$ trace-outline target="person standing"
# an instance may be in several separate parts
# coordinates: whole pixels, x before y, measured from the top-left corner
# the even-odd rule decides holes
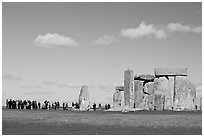
[[[96,104],[94,102],[93,107],[94,112],[96,109]]]

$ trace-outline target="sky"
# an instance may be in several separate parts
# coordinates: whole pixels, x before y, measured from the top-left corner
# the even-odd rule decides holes
[[[189,80],[196,84],[198,90],[202,89],[201,85],[202,81],[202,3],[108,3],[10,3],[2,3],[2,102],[4,105],[6,99],[28,99],[42,101],[46,99],[53,101],[65,101],[69,102],[78,100],[80,89],[82,85],[87,85],[92,102],[111,103],[113,94],[117,85],[123,85],[124,78],[124,71],[129,68],[134,71],[134,75],[147,74],[154,74],[154,68],[160,67],[165,68],[174,68],[187,67]]]

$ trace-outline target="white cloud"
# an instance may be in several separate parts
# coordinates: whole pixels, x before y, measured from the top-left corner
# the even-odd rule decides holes
[[[57,82],[47,81],[43,81],[42,84],[47,85],[57,85]]]
[[[144,22],[141,22],[138,27],[134,28],[122,29],[121,32],[121,36],[126,37],[132,38],[132,39],[136,38],[140,38],[144,37],[160,39],[164,39],[172,33],[179,32],[190,32],[197,33],[197,34],[202,32],[202,27],[195,27],[187,25],[183,25],[179,23],[170,23],[165,26],[166,25],[161,26],[152,24],[149,24],[149,25]]]
[[[34,41],[34,44],[35,42],[38,46],[45,47],[50,47],[50,48],[62,46],[67,47],[74,47],[79,45],[75,40],[69,37],[67,37],[60,35],[56,33],[50,34],[52,33],[48,33],[45,35],[38,35]]]
[[[53,92],[47,91],[34,91],[30,92],[24,92],[21,94],[28,95],[49,95],[53,94]]]
[[[183,25],[179,23],[170,23],[165,27],[171,32],[188,32],[201,33],[202,32],[202,28],[200,27],[191,27],[188,25]]]
[[[82,85],[74,83],[70,82],[72,83],[59,84],[58,87],[61,88],[79,88],[77,89],[81,88]]]
[[[152,24],[148,25],[145,24],[145,22],[141,22],[139,26],[135,28],[122,29],[121,31],[121,35],[125,37],[134,38],[140,38],[146,36],[152,37],[152,36],[158,39],[163,39],[167,37],[165,32],[163,31],[165,30],[160,29],[156,26]]]
[[[10,80],[18,80],[23,79],[21,77],[9,74],[6,74],[2,76],[3,79]]]
[[[163,30],[157,30],[155,34],[155,37],[159,39],[164,39],[168,36],[167,35]]]
[[[97,45],[109,45],[113,43],[119,42],[119,40],[113,35],[104,35],[100,37],[95,41],[96,46]]]

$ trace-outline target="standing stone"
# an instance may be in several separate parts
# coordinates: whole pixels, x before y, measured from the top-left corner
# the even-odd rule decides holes
[[[121,106],[121,99],[122,99],[121,95],[121,91],[117,90],[116,90],[113,95],[113,106],[116,107]]]
[[[146,82],[144,89],[146,93],[148,93],[146,97],[146,101],[147,99],[146,104],[146,108],[149,110],[154,110],[154,82],[148,82],[147,84]]]
[[[84,86],[82,86],[79,96],[79,109],[82,111],[86,111],[90,109],[90,101],[89,97],[88,88],[85,84]]]
[[[135,80],[134,83],[134,91],[135,89],[134,94],[135,94],[134,97],[135,108],[139,108],[139,106],[143,101],[143,81]]]
[[[144,88],[145,92],[146,92],[150,95],[152,95],[154,91],[154,82],[149,82],[145,84]]]
[[[155,91],[154,96],[154,110],[164,110],[165,94],[164,96],[163,93],[159,91]]]
[[[194,85],[189,81],[188,80],[186,76],[176,76],[175,81],[175,95],[174,110],[195,110],[196,100],[196,89]]]
[[[163,93],[164,97],[165,95],[164,109],[167,110],[171,110],[172,108],[172,103],[173,105],[172,100],[172,95],[170,90],[169,79],[168,81],[167,77],[158,77],[160,78],[155,78],[154,83],[154,89],[156,92],[160,92]]]
[[[131,108],[135,107],[134,106],[134,77],[133,70],[128,69],[128,70],[125,71],[124,76],[124,96],[125,106],[129,106]]]
[[[200,107],[199,105],[201,111],[202,109],[202,98],[200,98]]]
[[[121,91],[121,107],[124,107],[125,106],[124,97],[124,91]]]
[[[174,88],[175,82],[174,81],[175,77],[174,76],[170,76],[168,77],[169,79],[169,88],[171,97],[171,101],[172,105],[171,103],[172,110],[173,109],[174,103],[174,97],[175,93],[174,92]]]

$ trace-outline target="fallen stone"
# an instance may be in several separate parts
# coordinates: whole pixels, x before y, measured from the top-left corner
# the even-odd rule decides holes
[[[90,101],[89,97],[88,88],[85,84],[84,86],[82,86],[79,96],[79,109],[82,111],[88,111],[90,108]]]
[[[155,76],[187,76],[187,68],[155,68],[154,71]]]

